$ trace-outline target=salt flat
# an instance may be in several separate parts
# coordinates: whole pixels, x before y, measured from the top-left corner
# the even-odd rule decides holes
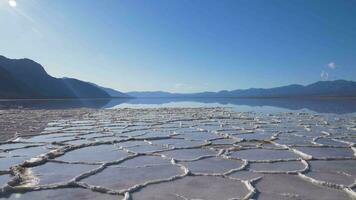
[[[275,113],[238,112],[225,108],[158,108],[136,109],[124,108],[107,110],[101,109],[42,110],[2,111],[0,117],[1,126],[4,131],[16,130],[17,134],[13,135],[7,134],[0,143],[0,199],[7,199],[103,199],[182,200],[199,199],[209,200],[236,199],[356,199],[356,118],[354,114],[346,115],[320,114],[291,112]],[[19,119],[27,122],[21,125]]]

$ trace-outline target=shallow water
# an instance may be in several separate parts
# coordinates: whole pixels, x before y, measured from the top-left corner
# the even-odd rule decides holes
[[[0,199],[77,199],[81,200],[94,199],[137,199],[142,200],[160,199],[164,200],[189,199],[219,200],[230,199],[355,199],[356,161],[355,139],[356,135],[356,115],[317,114],[309,112],[279,112],[275,113],[253,112],[237,112],[231,109],[221,108],[177,108],[86,110],[82,119],[54,120],[48,123],[42,135],[19,137],[0,143]],[[37,116],[45,110],[32,110]]]
[[[352,98],[321,98],[301,99],[279,98],[226,98],[118,98],[114,99],[76,99],[66,100],[0,100],[0,109],[16,109],[20,108],[35,109],[57,109],[80,108],[110,109],[111,108],[162,108],[169,107],[173,108],[180,107],[230,107],[239,112],[247,112],[251,111],[268,113],[275,112],[284,112],[297,111],[323,113],[335,113],[339,114],[356,113],[356,99]]]

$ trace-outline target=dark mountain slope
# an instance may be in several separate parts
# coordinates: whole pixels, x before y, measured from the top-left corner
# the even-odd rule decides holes
[[[109,98],[110,96],[104,91],[88,83],[74,79],[63,79],[55,78],[47,74],[43,67],[39,64],[29,59],[9,59],[0,55],[0,64],[1,70],[0,81],[1,85],[0,92],[0,98]]]
[[[33,91],[24,84],[19,83],[13,76],[2,67],[0,65],[0,96],[7,98],[20,98],[24,96],[35,96],[35,92]]]

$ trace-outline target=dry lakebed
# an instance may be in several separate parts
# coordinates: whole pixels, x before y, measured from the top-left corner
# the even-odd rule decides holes
[[[318,199],[331,200],[356,199],[356,118],[354,114],[343,115],[300,112],[265,113],[251,112],[238,112],[225,108],[214,107],[210,108],[146,108],[42,110],[0,110],[1,141],[0,146],[0,199],[26,199],[33,200],[42,199],[61,200],[72,199],[87,200],[91,199],[176,200],[213,200],[258,199],[274,200],[283,199]]]

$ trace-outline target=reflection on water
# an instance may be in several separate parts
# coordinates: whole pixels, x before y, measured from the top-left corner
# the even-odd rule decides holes
[[[146,98],[120,99],[89,99],[67,100],[4,100],[0,101],[0,109],[18,108],[39,109],[53,109],[86,108],[122,108],[127,107],[131,108],[162,107],[199,107],[218,106],[231,107],[238,111],[276,112],[291,111],[298,111],[302,110],[307,111],[311,111],[321,113],[335,113],[339,114],[356,113],[356,99],[274,99],[248,99],[226,98]]]
[[[58,109],[79,108],[101,108],[103,107],[111,101],[111,99],[77,99],[63,100],[60,99],[56,100],[4,100],[0,101],[0,109],[19,108],[40,109]]]

